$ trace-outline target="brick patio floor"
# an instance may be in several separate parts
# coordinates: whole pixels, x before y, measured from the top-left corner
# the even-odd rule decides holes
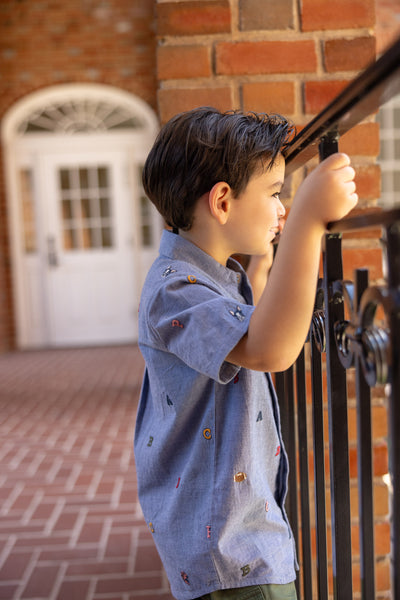
[[[132,446],[135,417],[143,365],[141,355],[136,346],[9,353],[0,357],[0,600],[168,600],[172,599],[166,578],[138,503]]]

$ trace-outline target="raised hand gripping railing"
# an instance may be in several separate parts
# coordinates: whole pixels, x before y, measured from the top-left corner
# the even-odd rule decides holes
[[[356,390],[360,587],[362,600],[376,600],[374,539],[373,482],[373,462],[371,426],[371,387],[386,385],[388,400],[388,439],[391,494],[391,592],[393,600],[400,600],[400,207],[389,211],[366,213],[329,224],[323,255],[323,278],[318,285],[314,314],[310,330],[310,364],[312,384],[312,428],[313,432],[316,568],[313,567],[310,510],[305,355],[304,350],[293,368],[276,376],[276,385],[282,409],[282,429],[292,467],[288,500],[288,508],[298,544],[301,529],[301,585],[297,582],[299,598],[328,600],[330,579],[334,598],[340,600],[353,600],[353,584],[349,458],[347,382],[347,369],[354,368]],[[382,57],[359,76],[331,103],[296,136],[285,154],[287,174],[303,165],[318,152],[321,159],[338,150],[339,137],[400,92],[400,39]],[[386,266],[386,280],[384,286],[370,286],[366,269],[357,269],[354,282],[343,282],[342,253],[342,233],[350,230],[381,226],[384,243],[383,260]],[[324,403],[322,353],[326,353],[327,405],[329,428],[329,460],[330,482],[328,487],[325,477]],[[326,510],[326,495],[328,489],[331,497],[331,577],[327,546],[328,532]],[[378,310],[384,314],[384,326],[374,322]]]

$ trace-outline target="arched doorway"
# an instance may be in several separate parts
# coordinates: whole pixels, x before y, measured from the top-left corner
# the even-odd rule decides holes
[[[2,137],[5,150],[7,187],[18,348],[70,346],[132,342],[137,339],[137,313],[140,290],[145,274],[157,251],[161,222],[154,208],[143,193],[140,174],[143,163],[157,132],[157,121],[151,109],[141,100],[123,91],[102,85],[69,84],[44,89],[20,100],[6,113],[2,128]]]

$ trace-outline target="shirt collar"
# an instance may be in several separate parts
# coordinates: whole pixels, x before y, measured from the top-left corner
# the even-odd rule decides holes
[[[236,289],[240,288],[243,277],[247,283],[247,277],[243,268],[236,260],[229,258],[226,266],[222,265],[211,256],[202,250],[193,243],[170,231],[164,230],[162,236],[160,246],[160,255],[175,260],[182,260],[198,267],[203,270],[212,278],[221,283],[224,283],[229,285],[234,284]]]

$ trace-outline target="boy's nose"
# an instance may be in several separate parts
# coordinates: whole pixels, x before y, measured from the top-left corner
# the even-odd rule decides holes
[[[284,206],[280,200],[278,202],[278,208],[277,210],[278,218],[282,218],[285,216],[286,212],[286,210]]]

